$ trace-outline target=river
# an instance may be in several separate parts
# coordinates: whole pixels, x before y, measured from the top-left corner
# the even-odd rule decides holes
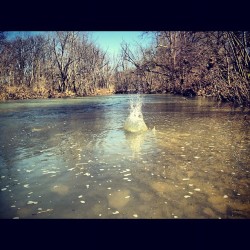
[[[60,99],[9,101],[0,102],[0,218],[135,218],[162,218],[166,219],[199,218],[250,218],[250,182],[249,175],[250,129],[249,122],[239,110],[232,110],[227,107],[219,107],[217,103],[202,97],[187,99],[179,96],[165,95],[143,95],[142,112],[148,131],[130,134],[123,129],[124,122],[129,114],[129,101],[132,95],[113,95],[92,97]]]

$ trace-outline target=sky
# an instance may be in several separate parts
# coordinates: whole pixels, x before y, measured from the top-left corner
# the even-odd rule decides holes
[[[93,40],[103,49],[108,51],[111,55],[117,55],[120,51],[120,49],[122,41],[124,41],[131,45],[131,49],[137,42],[140,44],[145,45],[149,43],[150,39],[144,36],[142,39],[142,32],[136,31],[93,31],[95,32],[90,32],[92,35]]]
[[[133,51],[136,47],[136,43],[138,43],[141,45],[145,46],[150,43],[151,40],[149,36],[146,35],[142,36],[143,31],[90,31],[92,32],[88,32],[91,36],[93,41],[102,49],[105,51],[107,50],[108,53],[111,57],[119,55],[121,46],[121,44],[123,41],[129,44],[130,46],[131,51]],[[18,32],[11,32],[9,33],[10,37],[14,37],[16,36]],[[44,32],[33,31],[28,32],[31,34],[37,34],[42,33]],[[23,32],[24,34],[27,32]]]

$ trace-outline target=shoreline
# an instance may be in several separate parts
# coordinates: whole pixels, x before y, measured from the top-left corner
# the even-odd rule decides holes
[[[115,92],[111,89],[96,89],[94,92],[80,95],[75,93],[71,91],[59,92],[55,90],[53,90],[42,88],[35,88],[31,90],[29,90],[25,87],[21,86],[22,87],[2,87],[0,90],[0,102],[10,101],[21,100],[43,99],[51,99],[66,98],[83,97],[92,96],[107,95],[111,95]]]
[[[125,93],[126,92],[120,93],[119,91],[115,92],[114,89],[97,89],[93,92],[88,94],[82,95],[77,94],[71,91],[65,91],[63,94],[55,90],[53,91],[42,88],[37,88],[32,91],[28,91],[26,87],[10,87],[8,90],[8,86],[5,92],[2,92],[3,88],[0,91],[0,103],[3,103],[7,101],[33,100],[54,99],[80,98],[87,97],[107,96],[114,95],[119,95],[137,94],[133,91]],[[166,92],[158,93],[141,93],[147,95],[155,95],[153,94],[162,95],[166,95],[168,94],[176,96],[181,96],[185,100],[191,99],[195,97],[201,97],[212,100],[218,103],[218,107],[223,106],[227,106],[234,109],[242,109],[242,111],[250,112],[250,107],[246,106],[239,105],[229,101],[224,101],[216,100],[215,96],[198,94],[191,96],[185,95],[177,93]]]

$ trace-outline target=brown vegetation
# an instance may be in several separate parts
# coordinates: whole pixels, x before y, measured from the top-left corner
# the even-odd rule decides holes
[[[245,106],[250,106],[250,36],[249,32],[194,32],[180,31],[176,32],[170,31],[162,31],[160,32],[148,32],[154,39],[150,47],[144,48],[138,45],[138,51],[139,57],[134,55],[126,43],[122,45],[123,60],[121,66],[121,70],[117,74],[119,77],[120,81],[117,85],[117,91],[125,93],[128,92],[140,91],[144,93],[161,93],[168,92],[190,96],[198,95],[209,96],[213,96],[221,101],[230,101]],[[125,67],[124,60],[135,67],[131,69]]]
[[[143,33],[152,37],[152,42],[147,48],[139,44],[136,52],[132,52],[129,45],[125,43],[121,43],[121,56],[112,65],[109,56],[92,41],[86,32],[61,32],[49,32],[34,36],[17,36],[13,39],[7,39],[4,32],[0,32],[0,100],[13,99],[39,98],[95,95],[117,93],[164,93],[168,92],[188,96],[202,95],[215,97],[220,101],[229,101],[242,106],[250,106],[250,33],[241,31],[227,32],[220,31],[206,32],[176,31],[147,32]]]
[[[93,43],[86,32],[47,32],[47,34],[32,36],[25,35],[17,36],[13,39],[7,39],[2,31],[0,38],[0,85],[1,91],[0,100],[13,99],[40,98],[68,97],[69,96],[82,96],[99,94],[105,90],[113,88],[110,84],[112,80],[111,68],[109,59],[105,52],[104,52]]]

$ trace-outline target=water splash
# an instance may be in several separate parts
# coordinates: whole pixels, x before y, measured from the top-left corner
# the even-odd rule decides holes
[[[142,105],[142,97],[138,94],[137,94],[131,98],[130,101],[130,113],[126,120],[124,125],[124,129],[130,132],[134,132],[145,131],[148,129],[144,121],[143,116],[141,109]]]

